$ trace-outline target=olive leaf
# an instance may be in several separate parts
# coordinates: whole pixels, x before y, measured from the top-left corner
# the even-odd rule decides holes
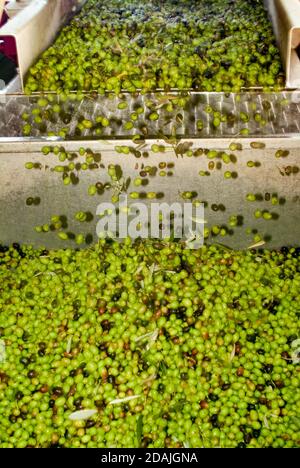
[[[160,376],[162,376],[167,373],[166,372],[168,368],[164,360],[160,361],[158,369]]]
[[[138,398],[142,395],[138,394],[140,395],[134,395],[118,399],[115,399],[109,402],[108,404],[111,405],[124,403]]]
[[[93,409],[89,409],[91,410],[85,409],[87,410],[82,410],[76,411],[72,413],[69,415],[69,419],[73,421],[85,420],[96,414],[97,414],[97,410]]]
[[[231,363],[236,353],[236,347],[234,343],[233,348],[230,354],[230,358],[229,360]]]
[[[224,250],[228,252],[232,252],[232,249],[229,247],[223,244],[219,243],[215,243],[215,245],[219,247],[219,248]]]
[[[123,172],[121,166],[119,165],[115,165],[115,170],[116,176],[118,180],[121,180],[122,176],[123,176]]]
[[[68,353],[69,354],[71,350],[72,342],[73,337],[71,336],[70,336],[67,343],[66,349],[66,353]]]
[[[253,249],[259,247],[260,247],[266,244],[267,243],[263,240],[260,240],[260,241],[251,245],[246,248],[249,249]]]
[[[127,191],[131,183],[131,179],[132,178],[128,177],[125,182],[124,187],[125,191]]]

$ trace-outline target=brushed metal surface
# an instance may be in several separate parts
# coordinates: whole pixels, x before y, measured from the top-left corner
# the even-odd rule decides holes
[[[103,128],[103,134],[97,136],[93,128],[89,130],[85,130],[79,138],[95,139],[100,138],[112,138],[129,137],[136,133],[141,133],[141,127],[147,127],[147,138],[155,138],[159,135],[170,135],[175,128],[177,137],[217,138],[228,137],[238,137],[242,129],[247,129],[250,136],[284,136],[300,134],[300,91],[288,92],[278,93],[261,93],[247,92],[238,94],[230,93],[188,93],[188,102],[184,109],[175,106],[174,112],[167,112],[161,107],[163,103],[173,102],[173,98],[179,96],[174,93],[154,93],[136,96],[124,93],[122,101],[127,101],[127,109],[123,110],[117,109],[121,99],[115,97],[86,95],[83,99],[63,101],[61,97],[55,95],[51,95],[52,102],[43,110],[50,111],[55,103],[61,106],[62,115],[57,114],[55,123],[45,120],[45,129],[41,130],[38,125],[33,124],[31,135],[35,138],[47,137],[47,133],[51,131],[57,136],[62,128],[67,127],[67,139],[79,139],[75,132],[78,121],[83,118],[93,121],[100,115],[107,117],[112,123],[107,127]],[[0,140],[4,138],[22,138],[22,128],[25,122],[19,117],[25,112],[31,114],[32,110],[36,108],[39,96],[5,95],[0,95]],[[139,104],[145,109],[132,130],[126,131],[122,125]],[[224,115],[234,116],[234,121],[221,123],[216,129],[213,124],[213,115],[206,112],[207,105]],[[155,109],[159,109],[160,119],[154,122],[148,119],[150,111],[146,101],[152,101]],[[263,126],[253,118],[257,113],[265,122]],[[242,113],[247,114],[250,122],[243,122],[240,117]],[[203,129],[199,131],[196,124],[199,119],[203,122]],[[62,119],[66,113],[69,117],[70,121],[66,124]]]
[[[52,215],[67,215],[69,232],[91,234],[96,242],[96,208],[100,202],[110,202],[113,189],[108,189],[101,195],[92,197],[87,194],[88,186],[97,182],[109,182],[107,168],[109,164],[120,165],[125,179],[131,178],[131,184],[128,191],[143,191],[160,192],[164,195],[160,201],[170,203],[181,200],[180,192],[196,190],[198,200],[205,201],[209,205],[204,209],[208,227],[214,224],[227,225],[230,215],[242,215],[243,225],[234,229],[234,233],[225,237],[209,237],[208,242],[219,242],[236,249],[243,249],[253,244],[253,236],[246,233],[247,228],[256,229],[260,235],[270,237],[267,248],[277,248],[283,245],[299,245],[300,223],[300,135],[289,138],[272,138],[254,139],[265,143],[266,149],[254,149],[250,147],[251,139],[234,139],[241,142],[244,150],[234,152],[237,161],[213,170],[210,176],[202,177],[198,175],[199,170],[207,170],[209,161],[204,155],[197,157],[176,157],[173,147],[160,140],[156,142],[166,146],[165,152],[157,154],[150,150],[154,141],[147,141],[143,151],[148,151],[150,156],[137,158],[132,155],[117,154],[114,148],[119,144],[132,146],[131,140],[101,141],[66,141],[60,144],[68,151],[77,152],[80,147],[88,147],[93,151],[101,154],[101,164],[104,166],[94,170],[80,172],[78,185],[64,187],[61,175],[51,170],[58,162],[56,155],[45,156],[40,152],[43,142],[0,142],[0,242],[4,243],[19,242],[54,248],[76,246],[73,241],[62,242],[54,232],[41,234],[35,233],[34,226],[49,223]],[[142,165],[157,167],[159,162],[174,163],[173,175],[165,177],[149,176],[149,184],[144,189],[133,187],[132,180],[139,175]],[[232,138],[189,140],[193,148],[227,150]],[[248,193],[260,194],[264,197],[265,193],[278,195],[283,203],[274,207],[269,201],[248,202],[245,198]],[[80,223],[74,220],[75,213],[80,210],[92,212],[94,219],[88,223]],[[255,209],[267,210],[279,217],[270,221],[254,218]],[[26,170],[24,164],[29,161],[42,163],[41,169]],[[26,206],[27,197],[40,197],[41,203],[37,206]],[[278,149],[289,150],[289,155],[283,158],[275,159],[275,154]],[[224,170],[237,172],[237,178],[228,180],[224,179]],[[224,211],[215,212],[211,208],[212,204],[223,205]],[[249,168],[246,163],[250,160],[260,163],[260,167]],[[75,162],[85,160],[78,153]],[[294,172],[288,175],[284,172],[287,167]]]

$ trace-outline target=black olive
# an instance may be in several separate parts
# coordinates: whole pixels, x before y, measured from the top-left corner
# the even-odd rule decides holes
[[[274,299],[273,301],[269,303],[268,307],[267,307],[270,312],[275,315],[277,313],[277,309],[276,309],[279,304],[280,306],[280,301],[278,299]]]
[[[240,442],[237,446],[237,448],[246,448],[246,444],[244,442]]]
[[[29,359],[25,357],[21,357],[20,359],[20,363],[24,365],[24,366],[28,366],[30,362],[30,361]]]
[[[286,255],[289,251],[289,249],[287,247],[283,246],[280,251],[281,251],[282,254]]]
[[[79,397],[74,400],[74,405],[76,408],[80,407],[83,399],[82,397]]]
[[[208,395],[208,398],[212,401],[214,402],[218,400],[219,399],[218,395],[212,393]]]
[[[249,444],[252,438],[252,435],[250,433],[246,433],[245,435],[244,433],[244,442],[247,444]]]
[[[231,385],[232,384],[226,383],[228,384],[223,384],[221,388],[224,392],[225,391],[229,389]]]
[[[81,301],[79,300],[75,300],[73,303],[73,307],[76,311],[77,310],[79,309],[81,305]]]
[[[100,343],[102,344],[98,345],[98,349],[101,351],[105,351],[107,350],[107,346],[109,346],[105,343]]]
[[[248,334],[246,338],[248,342],[255,343],[257,338],[257,335],[255,334]]]
[[[107,379],[107,382],[114,385],[115,383],[115,377],[113,375],[109,375]]]
[[[264,355],[265,353],[266,352],[262,349],[258,349],[257,352],[259,355]]]
[[[15,400],[21,400],[23,398],[24,394],[20,391],[19,390],[16,394],[15,398],[17,399]]]
[[[281,380],[275,380],[275,382],[274,382],[276,387],[280,389],[284,387],[284,382]]]
[[[213,428],[219,428],[220,427],[220,423],[217,421],[212,423]]]
[[[211,79],[213,76],[213,72],[209,70],[208,69],[205,73],[204,71],[204,77],[208,79]]]
[[[181,264],[182,269],[183,269],[190,273],[192,272],[191,267],[188,262],[187,262],[183,260],[182,259]]]
[[[254,404],[249,403],[247,407],[248,412],[249,411],[257,409],[256,408]]]
[[[177,318],[183,320],[185,317],[185,307],[180,307],[180,309],[179,307],[175,313]]]
[[[229,68],[232,64],[232,62],[228,60],[229,61],[221,61],[221,63],[220,63],[223,68],[225,68],[225,70],[228,70]]]
[[[205,309],[205,306],[204,305],[200,305],[196,311],[195,311],[193,315],[196,317],[198,317],[202,316]]]
[[[271,364],[267,364],[263,366],[263,371],[266,373],[272,373],[273,369],[273,365]]]
[[[38,352],[38,355],[41,357],[45,356],[46,353],[44,349],[40,349]]]
[[[293,253],[292,255],[295,259],[296,258],[300,257],[300,247],[297,247]]]
[[[257,384],[256,386],[256,390],[260,391],[261,392],[264,390],[265,386],[261,384]]]
[[[121,298],[121,292],[116,292],[112,297],[112,301],[116,302],[117,301]]]
[[[219,426],[218,417],[219,416],[215,414],[210,417],[210,421],[212,425],[214,428],[218,428]]]
[[[260,430],[258,430],[254,429],[252,432],[253,438],[257,439],[260,435]]]
[[[165,388],[165,385],[161,383],[158,385],[158,390],[161,394],[164,390]]]
[[[63,395],[63,391],[62,387],[54,387],[52,392],[55,396],[59,396]]]
[[[35,378],[37,374],[36,373],[34,370],[30,370],[27,375],[29,379],[30,378],[31,379]]]
[[[141,448],[146,448],[154,441],[151,438],[147,437],[143,437],[142,441],[141,442]]]
[[[101,323],[101,327],[104,329],[102,330],[109,331],[111,327],[111,322],[110,324],[109,320],[105,319],[107,320],[103,320]]]
[[[49,399],[49,407],[52,408],[53,408],[55,404],[55,400],[51,399],[50,401]]]
[[[87,420],[85,424],[86,429],[87,428],[90,428],[94,426],[95,426],[96,422],[92,420]]]

